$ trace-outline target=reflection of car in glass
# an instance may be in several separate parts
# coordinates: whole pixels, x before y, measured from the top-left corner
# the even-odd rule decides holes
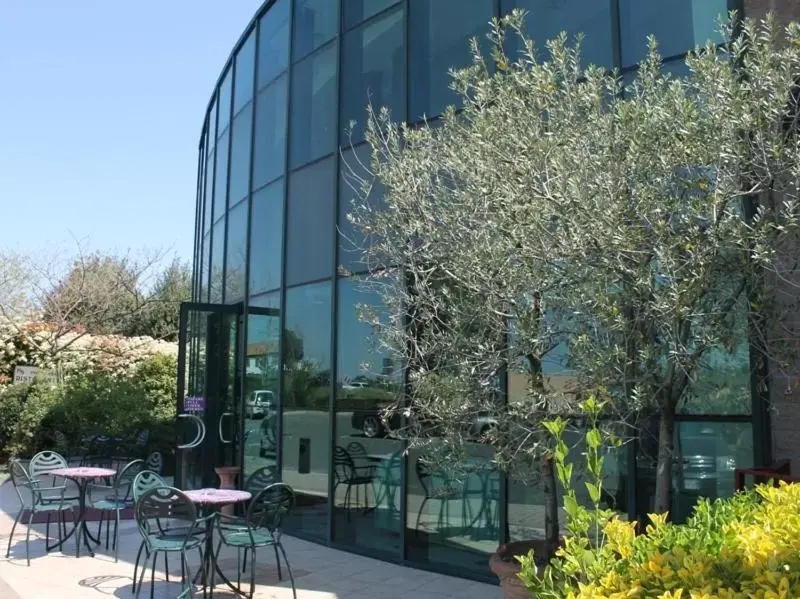
[[[382,421],[382,414],[383,406],[371,406],[360,408],[354,408],[351,417],[351,425],[353,429],[358,430],[367,438],[371,438],[382,437],[386,435],[387,431]],[[400,417],[394,413],[389,422],[390,428],[399,428]]]
[[[246,399],[245,404],[245,416],[253,419],[258,418],[264,418],[269,412],[274,412],[276,407],[273,392],[269,390],[257,390],[250,393]]]

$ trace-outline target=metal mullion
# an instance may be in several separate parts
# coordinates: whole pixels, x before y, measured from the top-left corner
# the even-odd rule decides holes
[[[619,0],[609,0],[610,4],[611,22],[610,24],[611,30],[612,56],[613,66],[620,74],[622,71],[621,32],[620,23],[621,22]]]
[[[212,168],[211,197],[209,223],[209,242],[208,273],[206,287],[206,297],[200,300],[210,301],[211,295],[211,284],[212,272],[211,265],[213,261],[213,253],[216,249],[214,243],[215,239],[214,230],[214,200],[216,196],[216,168],[219,146],[216,136],[219,120],[219,90],[218,86],[215,90],[212,102],[217,102],[217,106],[213,131],[214,140],[214,154]]]
[[[235,57],[238,47],[230,57],[230,66],[231,80],[229,108],[227,132],[227,158],[225,178],[226,182],[225,187],[224,229],[223,239],[224,237],[223,249],[221,303],[225,304],[226,298],[227,275],[228,224],[229,218],[231,158],[233,135],[233,115],[236,80],[236,64]],[[218,111],[218,121],[219,119],[219,109]]]
[[[400,493],[401,537],[401,562],[405,564],[408,559],[408,486],[409,477],[408,468],[409,457],[408,442],[404,435],[400,443],[402,444]],[[407,122],[411,119],[410,71],[410,0],[403,0],[404,14],[404,55],[405,121]],[[402,400],[402,407],[406,406],[409,377],[409,371],[408,364],[402,364],[403,374],[402,387],[403,391]],[[405,428],[407,423],[405,415],[401,415],[401,427]],[[403,326],[407,326],[405,319]]]
[[[278,349],[279,353],[278,366],[279,374],[277,384],[278,397],[277,456],[277,465],[280,477],[282,481],[284,439],[283,434],[284,402],[283,392],[285,375],[284,368],[284,347],[286,319],[286,261],[288,217],[289,168],[290,152],[291,102],[294,66],[293,55],[294,31],[294,2],[290,4],[289,15],[288,64],[285,72],[287,77],[286,98],[286,113],[284,139],[285,148],[283,173],[284,177],[283,192],[282,226],[281,270],[279,299],[280,307]]]

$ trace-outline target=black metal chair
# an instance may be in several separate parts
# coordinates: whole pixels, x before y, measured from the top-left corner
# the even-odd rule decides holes
[[[293,574],[284,548],[281,542],[281,526],[284,519],[295,505],[295,493],[289,485],[282,483],[275,483],[260,491],[251,501],[244,520],[220,513],[217,523],[219,538],[216,553],[218,554],[222,544],[237,548],[237,557],[241,562],[241,550],[250,551],[250,590],[248,596],[252,599],[255,588],[255,572],[256,552],[258,548],[273,546],[276,558],[279,580],[282,580],[280,553],[283,557],[290,579],[294,599],[297,597]],[[237,566],[237,585],[241,588],[241,579],[238,573],[244,569]]]
[[[375,467],[371,466],[358,468],[350,454],[342,446],[336,446],[334,453],[334,497],[339,485],[346,485],[344,505],[349,521],[352,505],[352,488],[356,488],[356,506],[360,506],[360,488],[364,487],[364,510],[369,511],[369,488],[373,486],[375,475]]]
[[[118,547],[120,515],[123,510],[133,507],[134,503],[132,491],[134,481],[138,474],[144,470],[146,466],[144,460],[134,460],[124,466],[111,485],[105,485],[93,484],[88,487],[87,496],[87,505],[100,511],[97,536],[100,538],[104,521],[106,522],[106,549],[109,547],[110,517],[106,520],[106,515],[112,511],[115,516],[113,539],[114,562],[118,562]],[[100,498],[96,498],[92,495],[99,492],[104,495]]]

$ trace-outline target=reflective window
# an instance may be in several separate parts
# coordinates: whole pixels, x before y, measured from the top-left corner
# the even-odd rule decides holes
[[[230,122],[231,114],[232,73],[232,69],[229,68],[224,78],[219,90],[218,111],[218,119],[217,132],[218,138],[226,131]]]
[[[213,151],[217,137],[216,135],[217,127],[217,103],[218,102],[214,101],[211,108],[209,115],[209,130],[208,139],[210,140],[209,145],[209,153]]]
[[[295,0],[294,29],[293,56],[296,61],[332,39],[338,31],[339,15],[339,0]]]
[[[363,257],[363,250],[366,246],[365,236],[358,227],[351,223],[348,217],[360,202],[365,192],[364,187],[368,186],[367,202],[377,207],[384,198],[385,188],[370,173],[371,152],[369,144],[361,144],[355,148],[343,151],[340,159],[338,233],[338,269],[355,273],[367,270],[368,266]]]
[[[405,61],[403,12],[400,8],[345,35],[342,80],[343,97],[341,126],[342,144],[354,143],[363,139],[367,105],[370,104],[377,110],[385,106],[389,108],[394,121],[405,121],[404,107],[405,103]],[[349,124],[352,120],[358,124],[350,137]]]
[[[494,13],[493,0],[472,0],[468,3],[461,0],[410,0],[409,9],[410,54],[409,77],[411,103],[408,114],[413,121],[421,118],[423,114],[432,117],[441,113],[447,105],[460,103],[459,95],[450,90],[451,79],[448,74],[449,69],[467,66],[472,62],[469,39],[476,37],[483,43],[489,28],[489,23]]]
[[[339,279],[337,343],[336,426],[337,439],[334,458],[335,486],[335,518],[334,529],[337,542],[353,545],[371,552],[398,558],[402,553],[401,482],[403,442],[388,435],[382,422],[381,411],[392,402],[402,388],[402,370],[385,350],[381,352],[372,322],[387,323],[388,315],[377,293],[367,288],[363,280],[356,278]],[[363,483],[355,484],[351,474],[356,471],[368,474]],[[358,313],[358,305],[369,306],[369,312]],[[389,423],[398,428],[399,422]]]
[[[647,36],[651,34],[655,36],[659,44],[659,51],[664,58],[691,50],[697,44],[703,44],[709,39],[718,43],[723,41],[717,30],[717,17],[727,15],[727,0],[675,0],[668,2],[643,2],[639,0],[620,0],[620,21],[622,60],[623,66],[628,66],[639,62],[647,56]]]
[[[293,173],[289,177],[287,230],[286,285],[293,285],[332,276],[332,249],[334,230],[334,213],[335,171],[333,158],[329,158]]]
[[[206,233],[210,230],[213,202],[213,196],[214,154],[212,150],[208,155],[206,162],[205,173],[206,173],[205,182],[205,208],[203,218],[204,218],[202,232]]]
[[[199,290],[199,302],[208,302],[208,287],[210,264],[209,266],[210,246],[210,232],[203,235],[202,248],[202,261],[200,273]]]
[[[337,89],[336,82],[337,46],[335,43],[295,65],[292,76],[292,96],[290,157],[292,167],[299,166],[332,152],[336,145],[336,125]]]
[[[281,262],[283,231],[284,180],[280,179],[254,193],[251,222],[250,293],[252,295],[280,287],[281,275]]]
[[[227,205],[228,165],[228,133],[226,132],[219,140],[217,146],[217,153],[215,173],[214,192],[214,209],[213,216],[215,223],[225,213]]]
[[[546,41],[555,38],[563,31],[567,32],[569,42],[574,43],[576,34],[583,33],[582,54],[584,66],[592,64],[613,68],[611,9],[611,3],[605,0],[503,0],[501,7],[502,14],[509,14],[513,8],[520,8],[526,11],[525,30],[534,42],[540,57],[544,57],[546,52]],[[509,56],[515,59],[522,46],[518,37],[511,33],[509,37]]]
[[[361,22],[367,20],[374,15],[397,3],[399,0],[347,0],[343,6],[343,11],[344,29],[347,30]]]
[[[223,279],[224,249],[225,219],[221,218],[216,222],[212,228],[210,267],[209,300],[212,303],[221,303],[223,296]]]
[[[237,202],[247,195],[249,190],[248,185],[250,173],[250,160],[252,125],[252,104],[248,104],[235,118],[232,129],[229,196],[231,205]]]
[[[297,502],[286,523],[287,531],[299,531],[316,538],[327,539],[328,515],[328,475],[330,463],[330,418],[329,414],[331,374],[331,283],[325,282],[286,290],[285,309],[285,324],[283,340],[283,419],[282,438],[283,448],[282,479],[293,487],[297,495]]]
[[[236,55],[235,62],[235,77],[233,113],[236,115],[253,96],[253,89],[255,62],[255,33],[252,31],[248,38],[240,48]]]
[[[287,76],[284,75],[259,92],[256,103],[256,114],[253,165],[253,189],[257,189],[263,185],[279,176],[284,172],[285,164],[286,139],[287,99]]]
[[[287,68],[289,59],[289,0],[279,0],[261,17],[259,28],[258,88],[259,90]]]
[[[243,299],[245,294],[245,273],[247,238],[248,202],[244,199],[231,209],[228,216],[228,230],[226,252],[225,283],[225,303],[234,303]]]

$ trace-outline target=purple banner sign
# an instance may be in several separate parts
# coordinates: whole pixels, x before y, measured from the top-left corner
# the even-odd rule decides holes
[[[204,411],[205,407],[205,398],[202,396],[188,396],[184,398],[184,411],[189,412],[200,412]]]

